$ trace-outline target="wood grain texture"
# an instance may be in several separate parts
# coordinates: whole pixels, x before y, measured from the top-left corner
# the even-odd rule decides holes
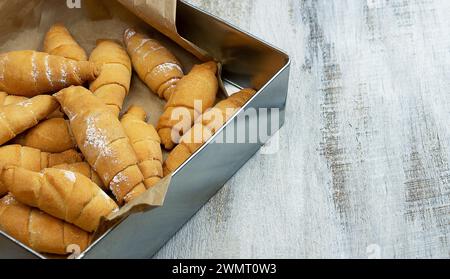
[[[280,151],[272,155],[258,154],[157,254],[156,258],[356,258],[378,257],[389,258],[449,258],[450,252],[450,91],[450,0],[394,0],[340,1],[286,0],[281,1],[259,0],[189,0],[194,4],[230,22],[287,51],[293,60],[286,123],[280,134]]]

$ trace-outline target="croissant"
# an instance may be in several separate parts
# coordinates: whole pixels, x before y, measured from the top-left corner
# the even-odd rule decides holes
[[[115,202],[94,183],[88,178],[78,173],[59,169],[50,168],[42,170],[40,173],[27,170],[23,168],[8,166],[3,171],[1,177],[2,183],[7,186],[10,193],[20,202],[30,206],[38,208],[44,212],[67,222],[75,225],[88,232],[93,232],[98,228],[101,218],[108,215],[118,208]]]
[[[97,65],[101,65],[101,72],[97,79],[90,84],[90,90],[106,104],[113,112],[117,116],[119,116],[125,98],[129,91],[132,73],[132,68],[130,58],[123,47],[111,40],[99,40],[96,47],[90,57],[90,61]]]
[[[117,118],[100,99],[95,97],[90,91],[82,87],[70,87],[61,91],[55,95],[70,120],[71,128],[78,146],[91,166],[100,176],[104,184],[110,188],[115,196],[119,204],[130,201],[145,191],[146,189],[143,183],[143,176],[137,164],[138,163],[136,155],[126,134],[121,124]]]
[[[165,110],[158,123],[157,128],[162,143],[166,149],[171,150],[182,135],[191,128],[196,118],[202,114],[206,110],[214,105],[215,100],[218,89],[218,82],[216,76],[217,66],[215,62],[209,62],[203,64],[194,66],[190,73],[181,79],[178,83],[174,93],[166,105]],[[176,113],[186,112],[181,121],[176,117]]]
[[[62,153],[57,153],[53,154],[39,151],[41,150],[28,147],[23,147],[19,145],[8,145],[0,147],[0,174],[1,174],[3,167],[8,165],[22,167],[34,171],[39,171],[45,168],[52,167],[56,165],[67,164],[71,164],[82,161],[82,156],[74,150],[69,150]],[[7,193],[7,187],[0,182],[0,197]]]
[[[8,95],[8,94],[4,92],[0,92],[0,106],[5,106],[22,102],[28,99],[28,98],[20,96]]]
[[[84,162],[76,162],[78,163],[73,163],[69,164],[67,163],[54,166],[53,168],[76,172],[85,176],[92,180],[97,185],[104,190],[107,190],[105,186],[96,172],[92,169],[88,163]]]
[[[51,118],[53,119],[46,120],[19,136],[14,141],[14,143],[38,149],[45,152],[56,153],[64,152],[65,151],[76,148],[75,140],[71,132],[68,121],[62,118]]]
[[[122,118],[121,122],[127,135],[130,140],[134,150],[136,152],[139,164],[138,165],[144,177],[144,183],[147,189],[155,185],[159,181],[161,180],[163,174],[162,167],[162,153],[160,145],[160,139],[154,127],[151,125],[145,122],[146,116],[146,112],[140,107],[136,106],[132,106]]]
[[[5,143],[24,131],[38,124],[43,119],[58,108],[58,102],[51,96],[44,95],[40,96],[37,96],[19,103],[13,104],[6,106],[0,107],[0,145]]]
[[[71,149],[72,150],[68,150],[61,153],[56,153],[50,154],[52,153],[41,152],[41,165],[42,165],[41,169],[63,164],[68,163],[66,164],[71,164],[84,161],[83,160],[83,156],[75,150]],[[47,166],[44,165],[46,164]]]
[[[20,203],[12,195],[8,195],[0,200],[0,229],[25,245],[38,252],[65,255],[70,253],[69,249],[71,245],[76,245],[82,252],[90,245],[91,237],[88,233],[70,224],[49,215],[43,212]]]
[[[21,96],[10,95],[4,92],[0,92],[0,107],[23,102],[27,100],[29,100],[29,98]],[[53,112],[46,117],[47,119],[56,118],[60,118],[64,117],[64,113],[60,110],[59,104],[58,103],[58,108]]]
[[[153,39],[150,39],[130,28],[125,31],[124,36],[124,41],[128,51],[132,59],[132,63],[141,80],[155,93],[161,98],[169,100],[178,82],[183,76],[183,71],[180,63],[172,53],[157,41]]]
[[[10,94],[22,96],[31,97],[42,94],[51,93],[72,85],[81,85],[85,82],[94,80],[99,75],[99,70],[93,63],[85,61],[76,61],[62,57],[41,52],[29,51],[15,51],[11,52],[0,54],[0,91],[4,91]]]
[[[180,166],[213,135],[256,93],[253,89],[244,89],[239,92],[234,94],[230,97],[216,104],[215,107],[205,112],[198,120],[191,130],[188,131],[180,140],[180,144],[175,147],[169,154],[163,166],[165,176],[177,169]]]
[[[78,61],[86,61],[87,57],[86,53],[74,39],[70,33],[64,25],[60,24],[55,24],[50,28],[46,34],[44,41],[44,52],[54,55],[60,56]]]

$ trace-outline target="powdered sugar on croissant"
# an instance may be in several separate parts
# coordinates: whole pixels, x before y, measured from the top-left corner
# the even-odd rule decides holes
[[[29,97],[55,92],[71,85],[81,85],[85,82],[94,80],[99,75],[99,69],[95,64],[85,61],[76,61],[62,57],[41,52],[28,50],[24,51],[16,51],[5,53],[0,55],[0,91],[4,91],[10,94]]]
[[[103,192],[98,186],[85,176],[75,172],[53,168],[45,169],[39,173],[16,167],[7,167],[3,172],[0,178],[3,184],[7,185],[9,190],[17,200],[29,206],[36,207],[49,214],[60,219],[73,224],[88,232],[92,232],[96,230],[102,217],[106,216],[118,207],[114,201],[106,195]]]
[[[131,57],[134,68],[140,77],[152,91],[160,97],[168,100],[172,94],[177,83],[184,75],[180,62],[176,58],[171,52],[154,39],[150,39],[132,29],[127,29],[124,34],[124,41],[127,48],[128,52]]]

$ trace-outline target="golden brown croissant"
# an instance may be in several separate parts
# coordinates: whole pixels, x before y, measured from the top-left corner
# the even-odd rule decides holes
[[[83,160],[83,156],[75,150],[71,149],[72,150],[68,150],[61,153],[51,153],[41,152],[42,167],[46,164],[47,164],[46,168],[67,163],[67,164],[71,164],[84,161]],[[43,157],[47,155],[47,158]]]
[[[45,168],[52,167],[56,165],[77,163],[82,161],[82,156],[74,150],[69,150],[62,153],[57,153],[53,154],[39,151],[41,150],[28,147],[23,147],[19,145],[9,145],[0,147],[0,174],[1,174],[3,167],[8,165],[22,167],[34,171],[39,171]],[[7,194],[7,187],[0,182],[0,196]]]
[[[76,245],[80,250],[80,252],[85,250],[89,245],[91,238],[88,233],[70,224],[49,215],[43,212],[25,205],[19,202],[10,194],[0,200],[0,229],[9,235],[37,252],[64,255],[69,254],[72,245]]]
[[[140,107],[136,106],[132,106],[122,118],[121,122],[127,135],[130,140],[134,150],[136,152],[139,164],[138,165],[144,177],[144,183],[147,189],[155,185],[159,181],[161,180],[163,174],[162,169],[162,153],[160,145],[160,139],[155,129],[152,125],[145,122],[146,116],[146,112]]]
[[[239,92],[234,94],[230,97],[220,102],[213,108],[205,112],[196,124],[180,139],[180,144],[176,146],[168,156],[164,164],[164,174],[165,176],[179,167],[197,150],[241,108],[256,92],[252,89],[244,89]]]
[[[7,106],[7,105],[19,103],[27,100],[28,98],[20,96],[18,96],[10,95],[5,92],[0,92],[0,106]]]
[[[55,95],[70,120],[72,131],[78,146],[88,162],[91,166],[100,176],[104,184],[108,186],[114,194],[119,204],[130,201],[145,191],[146,189],[143,183],[143,176],[137,164],[137,157],[125,132],[121,124],[117,118],[100,99],[96,97],[88,90],[82,87],[70,87],[61,91]]]
[[[66,170],[79,173],[89,178],[90,179],[101,188],[104,190],[108,190],[107,189],[96,172],[93,170],[87,162],[78,162],[76,163],[67,164],[62,164],[54,166],[53,168],[59,169]]]
[[[4,106],[8,106],[14,104],[20,103],[24,101],[29,100],[29,98],[21,96],[9,95],[10,94],[4,92],[0,92],[0,107]],[[55,118],[60,118],[64,117],[64,114],[58,104],[58,108],[53,112],[49,114],[46,118],[48,119]]]
[[[157,41],[153,39],[150,39],[130,28],[125,31],[124,36],[124,41],[128,51],[132,59],[133,66],[139,76],[153,92],[162,98],[169,100],[178,82],[183,76],[183,71],[180,63],[172,53]]]
[[[13,104],[6,106],[0,107],[0,145],[7,142],[26,130],[38,124],[43,119],[56,110],[59,106],[55,98],[51,96],[43,95],[41,96],[37,96],[19,103]]]
[[[55,92],[71,85],[81,85],[88,81],[94,80],[99,75],[99,70],[95,64],[85,61],[77,61],[54,55],[50,55],[46,53],[33,51],[14,51],[12,52],[4,53],[0,55],[0,91],[4,91],[10,94],[22,96],[31,97],[42,94]]]
[[[60,56],[78,61],[86,61],[87,57],[86,53],[82,47],[78,44],[64,25],[60,24],[55,24],[50,28],[46,34],[44,41],[44,52],[54,55]]]
[[[90,90],[106,104],[116,116],[119,116],[125,98],[129,91],[132,72],[131,60],[123,47],[114,41],[108,40],[99,40],[96,47],[90,57],[90,61],[97,65],[101,65],[101,72],[97,79],[90,84]]]
[[[214,105],[215,100],[218,89],[218,82],[216,76],[217,66],[215,62],[210,62],[194,66],[190,73],[181,79],[178,83],[174,93],[166,105],[165,110],[158,123],[157,128],[162,143],[166,149],[171,150],[182,135],[191,128],[196,118],[209,108]],[[181,120],[175,115],[180,114],[183,116]]]
[[[63,152],[72,149],[76,148],[75,140],[71,132],[68,121],[62,118],[51,118],[53,119],[46,120],[40,123],[36,126],[17,137],[14,141],[14,143],[38,149],[44,152],[57,153]]]
[[[1,177],[2,183],[7,186],[10,193],[20,202],[29,206],[35,207],[55,217],[75,225],[88,232],[93,232],[98,228],[101,218],[106,216],[118,208],[115,202],[94,183],[88,178],[78,173],[59,169],[51,168],[45,169],[40,172],[36,172],[13,166],[8,166],[4,168]]]
[[[23,102],[27,100],[29,100],[29,98],[21,96],[10,95],[4,92],[0,92],[0,107]],[[61,110],[58,103],[58,108],[53,112],[46,117],[47,119],[56,118],[63,118],[64,114]]]

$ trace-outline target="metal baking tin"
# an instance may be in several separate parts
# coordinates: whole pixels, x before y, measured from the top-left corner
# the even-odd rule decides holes
[[[211,139],[174,173],[164,206],[148,212],[132,215],[110,230],[101,238],[91,245],[79,258],[91,259],[96,258],[150,258],[247,162],[260,148],[265,142],[259,139],[257,143],[217,143],[214,139],[223,137],[223,133],[232,132],[241,120],[254,125],[260,117],[260,113],[250,114],[245,118],[240,117],[250,108],[277,108],[280,114],[278,125],[271,130],[272,134],[284,124],[284,120],[290,68],[289,56],[276,48],[218,18],[187,3],[179,0],[177,10],[177,25],[180,35],[207,51],[214,57],[223,63],[222,76],[225,84],[240,87],[254,87],[255,83],[261,84],[257,94]],[[0,231],[0,258],[46,258],[45,256],[35,252]]]

